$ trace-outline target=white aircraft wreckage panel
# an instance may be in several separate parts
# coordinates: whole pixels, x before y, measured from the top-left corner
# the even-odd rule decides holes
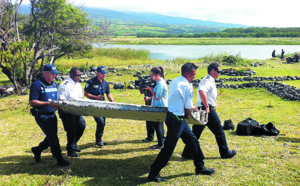
[[[165,122],[166,115],[167,111],[168,111],[166,107],[162,107],[142,105],[131,104],[111,102],[93,100],[85,99],[80,100],[64,100],[52,101],[53,104],[58,106],[62,109],[73,114],[77,115],[90,116],[101,117],[116,118],[136,120],[140,120],[161,122]],[[190,124],[197,124],[202,125],[207,123],[207,115],[200,112],[192,112],[192,118],[185,120]]]

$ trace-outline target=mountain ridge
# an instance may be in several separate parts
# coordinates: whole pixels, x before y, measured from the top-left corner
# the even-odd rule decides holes
[[[82,9],[92,17],[95,18],[105,17],[106,18],[121,19],[125,21],[129,18],[132,20],[138,21],[142,23],[159,24],[171,24],[188,25],[209,26],[215,27],[232,28],[243,27],[247,27],[249,26],[239,24],[229,23],[224,23],[212,21],[206,21],[202,20],[171,16],[163,15],[157,13],[149,12],[142,12],[122,11],[118,11],[100,8],[86,7],[86,8]],[[95,13],[95,11],[100,11],[100,13]]]

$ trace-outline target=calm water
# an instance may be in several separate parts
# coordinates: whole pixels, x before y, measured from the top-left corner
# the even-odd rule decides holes
[[[166,60],[172,60],[176,58],[185,58],[194,59],[202,57],[209,55],[214,54],[226,53],[230,55],[239,55],[243,58],[252,59],[259,59],[263,60],[271,58],[272,51],[276,49],[276,55],[280,55],[283,48],[286,54],[296,52],[300,52],[300,45],[117,45],[111,44],[101,45],[94,44],[93,46],[95,47],[118,48],[144,49],[150,51],[150,55],[151,59]]]

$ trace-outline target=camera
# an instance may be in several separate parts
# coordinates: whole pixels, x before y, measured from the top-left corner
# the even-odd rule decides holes
[[[138,86],[140,90],[144,88],[146,88],[146,86],[148,86],[152,88],[154,88],[156,86],[156,82],[152,80],[150,75],[147,75],[143,76],[138,76],[139,79],[137,80],[135,80],[135,86]]]

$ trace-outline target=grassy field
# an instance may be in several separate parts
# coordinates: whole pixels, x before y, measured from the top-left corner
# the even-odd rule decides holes
[[[73,165],[63,168],[56,165],[56,161],[51,155],[50,148],[42,153],[42,162],[38,164],[34,161],[30,148],[36,146],[45,136],[29,113],[28,95],[24,96],[11,96],[1,99],[0,112],[0,142],[1,146],[0,157],[0,185],[148,185],[159,185],[155,183],[147,183],[146,179],[151,166],[159,151],[152,151],[149,147],[157,142],[145,143],[140,141],[146,137],[145,121],[125,120],[108,118],[103,139],[109,144],[101,148],[94,147],[96,124],[92,117],[84,116],[87,126],[85,132],[78,144],[82,151],[79,158],[72,158],[66,157]],[[184,147],[183,141],[179,141],[172,157],[168,164],[161,172],[161,175],[169,180],[161,185],[295,185],[299,185],[300,181],[300,101],[287,101],[272,94],[263,89],[219,89],[217,110],[222,122],[228,119],[232,119],[234,125],[248,117],[255,119],[262,125],[272,121],[280,131],[280,135],[275,137],[263,136],[238,136],[235,131],[225,131],[229,148],[238,150],[238,154],[232,159],[226,160],[220,159],[216,142],[212,133],[206,128],[200,140],[200,144],[205,156],[205,165],[210,168],[216,168],[216,173],[211,176],[195,176],[193,161],[183,161],[180,155]],[[258,76],[299,76],[300,64],[285,64],[275,59],[269,59],[264,66],[260,66],[252,69],[256,71]],[[145,60],[135,58],[138,62],[131,71],[144,70],[149,73],[151,67],[145,68],[144,64],[162,65],[167,71],[167,80],[179,76],[181,60],[170,65],[166,62]],[[143,104],[143,97],[138,90],[111,90],[116,102],[121,102],[137,104]],[[122,60],[111,57],[106,57],[107,61],[101,59],[101,65],[109,67],[127,67],[131,60]],[[64,156],[66,156],[66,135],[60,119],[58,125],[59,129],[58,133]],[[134,79],[130,73],[119,76],[111,73],[106,77],[106,81],[122,81]],[[207,64],[200,62],[196,78],[205,77]],[[300,88],[300,80],[283,82]],[[8,84],[7,78],[0,74],[0,85]],[[58,62],[67,67],[72,66],[78,62],[69,60],[69,65],[65,62]],[[90,64],[100,65],[98,59],[90,59]],[[196,88],[194,88],[194,103],[196,103]],[[118,65],[120,61],[124,61],[124,65]],[[113,59],[118,62],[112,64]]]
[[[143,45],[300,45],[300,38],[272,38],[274,37],[268,38],[144,38],[122,37],[116,37],[118,38],[113,38],[112,37],[111,42],[116,42],[116,44],[122,44]]]

